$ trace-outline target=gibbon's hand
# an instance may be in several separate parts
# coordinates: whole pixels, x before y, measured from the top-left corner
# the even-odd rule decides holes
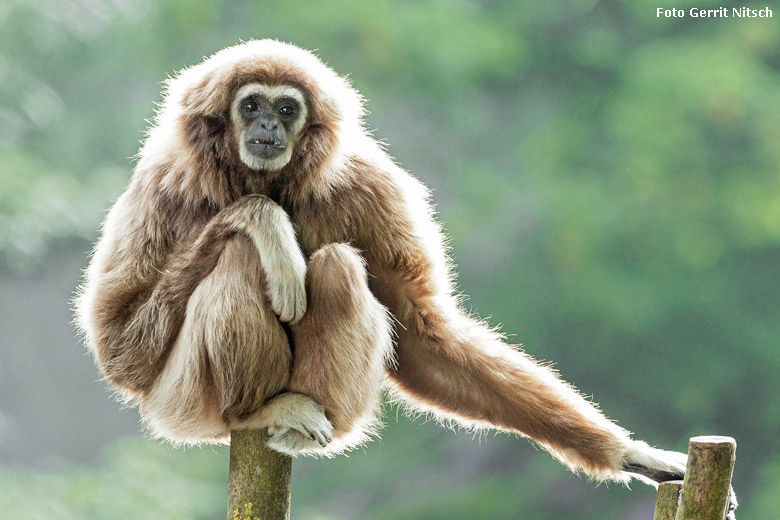
[[[726,520],[734,520],[736,519],[735,515],[735,511],[738,506],[738,503],[733,487],[730,486],[729,491],[729,497],[728,512],[726,516]]]
[[[267,295],[273,310],[283,322],[297,323],[305,313],[307,305],[305,288],[306,262],[297,241],[294,229],[287,213],[277,204],[265,196],[246,196],[227,208],[234,216],[234,221],[238,228],[250,237],[258,250],[266,280]]]
[[[271,259],[263,258],[263,268],[266,274],[266,288],[272,309],[282,322],[297,323],[303,316],[307,308],[305,286],[306,264],[302,254],[295,243],[295,249],[287,251],[281,250],[276,252],[276,258]]]
[[[654,448],[641,441],[634,441],[633,446],[623,463],[624,470],[649,481],[660,483],[671,480],[683,480],[685,476],[687,455],[682,453]],[[735,520],[735,511],[738,506],[737,498],[731,485],[729,491],[729,499],[727,513],[725,520]]]
[[[305,312],[307,307],[305,288],[305,262],[302,268],[291,270],[284,276],[280,276],[277,280],[268,282],[268,291],[272,309],[278,316],[280,321],[295,324],[301,319]]]

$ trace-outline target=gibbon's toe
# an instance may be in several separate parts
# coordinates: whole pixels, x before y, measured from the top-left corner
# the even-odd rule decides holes
[[[322,406],[317,403],[307,396],[293,392],[286,392],[272,399],[266,404],[263,412],[264,424],[267,428],[270,436],[268,446],[277,451],[291,455],[296,455],[303,451],[308,451],[327,446],[332,441],[333,427],[325,415]]]
[[[312,429],[306,428],[306,432],[309,436],[312,441],[316,441],[321,447],[325,447],[331,442],[332,438],[331,434],[327,430],[319,429]]]
[[[306,433],[291,429],[279,434],[271,436],[267,442],[267,446],[276,451],[282,453],[292,456],[296,456],[305,452],[310,452],[322,446],[318,441],[314,440]]]
[[[281,425],[276,424],[272,424],[267,427],[267,429],[269,436],[274,436],[281,435],[289,431],[289,428]]]

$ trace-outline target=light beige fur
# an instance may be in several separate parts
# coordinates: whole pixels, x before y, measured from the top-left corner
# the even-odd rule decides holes
[[[461,309],[454,294],[452,270],[440,225],[434,220],[427,188],[399,167],[364,129],[362,98],[340,77],[309,52],[287,44],[262,39],[227,48],[168,81],[162,106],[143,146],[130,186],[108,215],[78,302],[78,315],[88,343],[107,379],[128,399],[140,403],[143,416],[157,435],[178,442],[204,442],[225,439],[232,427],[267,427],[275,434],[274,447],[292,453],[332,453],[362,442],[375,423],[380,384],[386,377],[393,392],[413,407],[468,426],[489,427],[529,436],[569,466],[599,478],[627,479],[635,473],[658,481],[682,475],[685,456],[657,450],[633,439],[550,369],[503,340],[502,336]],[[306,115],[283,165],[259,165],[242,152],[241,128],[234,107],[241,88],[271,93],[297,91],[305,102]],[[291,320],[290,342],[281,322]],[[305,295],[300,289],[305,269]]]

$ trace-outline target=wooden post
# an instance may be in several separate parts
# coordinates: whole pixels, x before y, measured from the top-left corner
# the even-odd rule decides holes
[[[735,460],[736,441],[732,438],[717,436],[692,437],[689,442],[688,458],[682,493],[675,520],[724,520],[727,512],[731,479]]]
[[[683,485],[683,480],[675,480],[659,483],[653,520],[674,520],[677,512],[680,496]]]
[[[231,432],[230,462],[229,467],[228,520],[290,520],[291,471],[292,461],[291,457],[275,452],[266,446],[267,434],[264,430],[237,430]]]

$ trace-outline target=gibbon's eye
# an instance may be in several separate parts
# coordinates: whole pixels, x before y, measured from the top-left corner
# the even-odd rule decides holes
[[[295,112],[295,108],[291,105],[287,104],[280,107],[279,112],[282,116],[290,116],[294,114]]]
[[[253,100],[249,100],[245,101],[243,105],[243,109],[247,112],[256,112],[259,108],[258,104]]]

